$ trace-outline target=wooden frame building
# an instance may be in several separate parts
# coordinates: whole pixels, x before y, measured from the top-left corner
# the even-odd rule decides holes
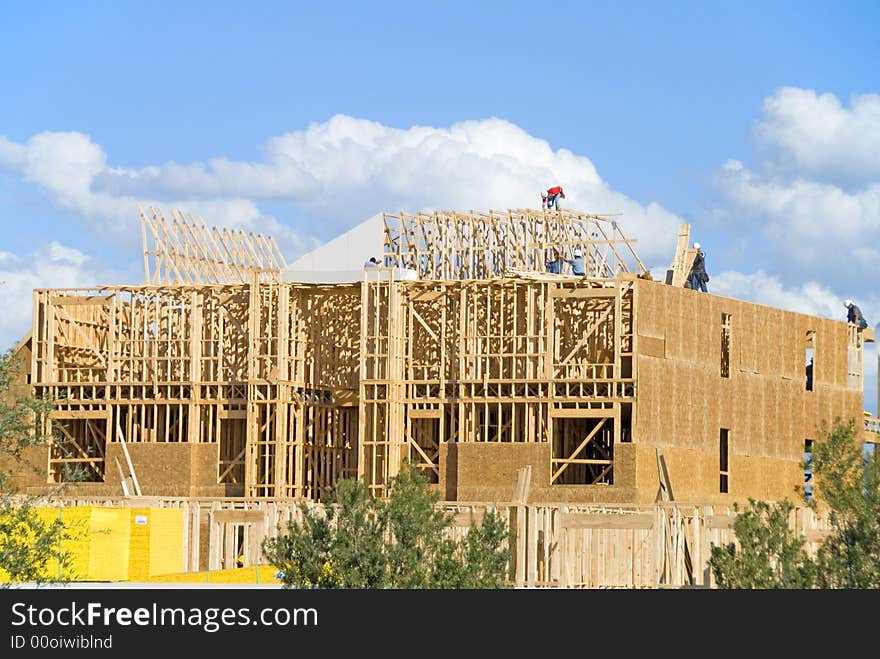
[[[145,257],[161,260],[162,284],[34,291],[33,334],[21,351],[30,356],[30,386],[55,400],[45,428],[57,438],[51,447],[29,451],[37,475],[20,474],[16,484],[38,491],[62,480],[72,464],[87,474],[74,488],[83,495],[119,495],[125,482],[145,495],[320,499],[339,477],[360,477],[381,497],[405,458],[416,462],[448,501],[507,501],[517,470],[531,464],[530,502],[650,503],[660,499],[724,504],[749,498],[782,499],[804,491],[804,449],[834,417],[863,418],[862,346],[874,338],[851,325],[681,288],[688,239],[681,240],[669,284],[652,280],[614,219],[581,213],[521,210],[482,213],[382,214],[383,265],[361,270],[358,281],[323,283],[284,282],[283,262],[272,241],[260,239],[248,262],[249,237],[237,235],[236,258],[221,263],[228,238],[177,218],[170,224],[153,209],[141,217],[159,246],[145,247]],[[586,256],[586,276],[547,273],[546,258],[551,247],[566,261],[580,248]],[[808,382],[804,366],[812,356],[814,370]]]

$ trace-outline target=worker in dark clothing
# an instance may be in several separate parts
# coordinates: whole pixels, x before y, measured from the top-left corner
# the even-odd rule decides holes
[[[865,329],[868,325],[859,307],[850,300],[846,299],[843,304],[847,309],[847,322],[858,325],[859,330]]]
[[[548,251],[546,262],[547,271],[554,274],[561,274],[563,260],[557,249],[554,247],[550,247]]]
[[[559,202],[560,198],[564,199],[565,195],[561,186],[555,186],[548,189],[546,193],[541,192],[542,200],[542,210],[546,208],[547,210],[554,208],[560,211]]]
[[[705,255],[701,248],[700,243],[695,242],[694,247],[697,251],[690,273],[688,280],[692,290],[699,290],[703,292],[708,292],[706,284],[710,279],[706,271],[705,264]]]

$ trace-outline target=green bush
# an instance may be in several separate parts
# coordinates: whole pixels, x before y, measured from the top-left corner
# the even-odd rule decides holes
[[[488,512],[480,525],[472,524],[466,536],[459,543],[450,539],[447,532],[452,522],[452,515],[435,508],[438,498],[431,490],[426,479],[412,466],[405,464],[400,473],[391,480],[388,500],[374,499],[362,483],[347,479],[338,482],[333,495],[322,509],[309,504],[301,504],[302,522],[290,522],[286,534],[264,541],[263,550],[268,560],[282,571],[285,588],[506,588],[511,535],[502,516],[493,511]]]
[[[723,547],[713,546],[709,563],[717,585],[722,588],[880,588],[880,456],[876,451],[866,456],[861,443],[861,433],[853,419],[846,423],[837,418],[830,428],[823,428],[819,440],[814,445],[811,464],[816,484],[812,506],[826,506],[832,532],[824,539],[813,559],[806,554],[803,537],[796,537],[787,522],[794,505],[787,501],[773,504],[751,500],[748,509],[738,514],[733,527],[737,541]]]
[[[64,580],[69,568],[69,555],[61,549],[61,541],[66,535],[62,523],[58,520],[48,523],[41,520],[33,508],[36,498],[21,496],[10,484],[10,468],[23,469],[34,468],[21,458],[24,450],[33,446],[45,445],[51,439],[35,431],[35,420],[48,412],[50,405],[48,401],[27,396],[14,398],[12,394],[12,376],[16,364],[11,351],[0,356],[0,455],[7,470],[0,469],[0,587],[16,582],[44,582]],[[61,567],[49,574],[49,565],[53,563]]]

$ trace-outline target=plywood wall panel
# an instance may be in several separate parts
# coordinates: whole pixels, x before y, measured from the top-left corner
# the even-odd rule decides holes
[[[777,458],[785,450],[781,445],[784,441],[784,437],[780,423],[780,396],[781,380],[769,377],[763,379],[764,411],[764,433],[766,452],[771,457]]]
[[[761,430],[763,411],[761,407],[762,398],[758,375],[748,374],[745,394],[748,402],[745,408],[738,413],[737,426],[743,428],[740,439],[744,455],[759,456],[759,443]]]
[[[700,317],[699,330],[699,351],[695,358],[698,363],[707,367],[715,363],[720,355],[720,338],[716,341],[716,337],[720,337],[720,315],[716,313],[717,305],[711,297],[707,305],[703,299],[696,300],[695,308]]]
[[[690,421],[691,392],[693,385],[690,376],[690,364],[683,362],[676,362],[673,367],[676,396],[673,410],[674,418],[673,435],[672,440],[677,444],[685,446],[689,445],[691,432]]]
[[[803,344],[806,333],[805,323],[799,316],[787,311],[782,311],[782,327],[784,335],[784,343],[782,353],[782,375],[789,378],[796,379],[804,376],[804,367],[806,363],[804,359],[804,348]]]
[[[668,298],[670,293],[670,287],[666,286],[656,286],[654,292],[654,311],[656,315],[656,327],[657,335],[665,335],[669,333],[669,302]]]
[[[712,419],[710,400],[717,394],[718,383],[716,377],[710,377],[705,366],[694,366],[700,381],[700,387],[694,393],[692,401],[691,420],[694,431],[694,447],[703,450],[707,450],[707,436],[710,425],[714,425]]]
[[[833,375],[834,375],[833,384],[838,387],[845,387],[847,384],[847,345],[848,343],[846,331],[844,328],[842,331],[834,331],[830,333],[832,340],[831,350]]]
[[[661,396],[660,401],[661,406],[657,410],[656,414],[659,425],[659,435],[657,439],[658,443],[664,444],[673,443],[675,402],[678,391],[674,374],[674,361],[668,359],[660,363],[655,376],[663,382],[663,390],[667,393]]]
[[[667,357],[679,361],[682,357],[681,345],[684,331],[683,324],[683,313],[681,308],[679,291],[670,290],[666,292],[666,351]]]
[[[774,316],[775,309],[759,307],[753,307],[756,328],[755,343],[756,368],[759,373],[766,374],[778,371],[771,371],[772,361],[771,353],[779,350],[779,337],[775,330]]]
[[[665,287],[651,282],[637,281],[634,292],[635,300],[637,333],[647,336],[663,337],[665,326],[663,320],[661,298]]]
[[[651,328],[652,332],[665,334],[667,360],[650,361],[659,367],[649,373],[640,370],[640,385],[661,391],[668,386],[664,395],[650,395],[642,390],[640,402],[651,401],[658,437],[666,451],[686,451],[675,458],[678,470],[690,458],[693,481],[709,495],[717,490],[718,428],[725,427],[731,429],[731,459],[740,473],[731,474],[739,492],[765,496],[781,492],[790,495],[801,483],[800,463],[805,437],[815,438],[816,423],[859,407],[860,392],[846,389],[846,329],[843,323],[700,293],[661,287],[657,314],[665,313],[665,327]],[[721,313],[732,314],[731,378],[720,379]],[[815,391],[804,390],[804,341],[808,328],[817,331]]]
[[[634,420],[634,442],[649,441],[658,434],[657,424],[658,408],[657,398],[656,371],[655,358],[643,356],[637,356],[638,367],[637,398],[633,406]]]
[[[804,438],[803,403],[801,405],[799,414],[796,410],[796,401],[803,400],[803,396],[797,395],[800,394],[798,385],[794,381],[783,382],[780,410],[780,424],[789,429],[787,435],[791,441],[796,437]],[[788,458],[793,457],[790,454]]]

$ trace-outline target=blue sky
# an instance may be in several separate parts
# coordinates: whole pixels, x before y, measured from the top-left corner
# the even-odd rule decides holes
[[[877,2],[572,2],[316,3],[272,2],[8,2],[0,5],[0,201],[0,300],[8,311],[0,321],[0,345],[9,345],[28,328],[30,288],[143,281],[135,200],[199,212],[208,222],[275,234],[289,260],[379,210],[503,208],[534,204],[539,190],[558,182],[566,186],[569,206],[593,212],[624,212],[622,223],[652,271],[669,265],[677,222],[688,221],[706,250],[712,292],[842,320],[842,298],[853,297],[873,325],[880,317],[880,298],[875,289],[880,231],[880,19]],[[876,349],[866,350],[866,408],[876,412]]]

